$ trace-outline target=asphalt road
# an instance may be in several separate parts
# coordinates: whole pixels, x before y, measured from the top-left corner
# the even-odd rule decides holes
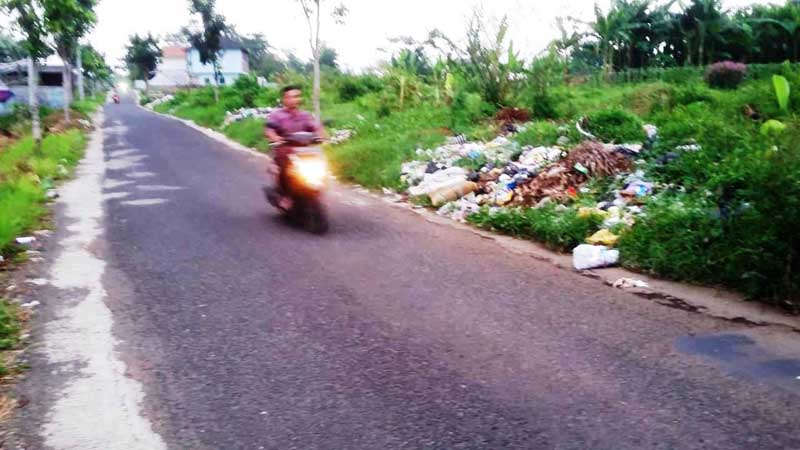
[[[131,375],[145,386],[144,412],[171,450],[305,449],[800,449],[800,335],[776,329],[750,327],[658,305],[528,257],[512,254],[471,233],[427,222],[412,213],[338,187],[327,197],[333,228],[323,238],[290,228],[263,202],[264,160],[225,147],[180,123],[125,104],[106,106],[106,220],[102,248],[107,260],[104,282],[121,351]]]

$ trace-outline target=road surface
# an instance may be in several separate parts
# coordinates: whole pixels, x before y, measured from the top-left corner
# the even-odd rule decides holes
[[[20,388],[30,396],[30,405],[20,410],[18,439],[29,448],[118,448],[102,442],[116,417],[143,419],[155,444],[128,444],[127,450],[154,448],[205,450],[314,449],[800,449],[800,335],[779,329],[750,327],[660,305],[522,255],[511,254],[477,235],[424,221],[412,213],[340,187],[328,199],[333,229],[322,238],[288,227],[262,200],[264,160],[226,147],[179,122],[125,104],[107,106],[102,150],[104,210],[101,232],[90,247],[105,263],[102,280],[117,357],[126,364],[125,378],[141,387],[142,398],[130,408],[130,392],[117,380],[100,390],[108,416],[96,412],[97,403],[84,400],[74,386],[91,375],[93,363],[60,365],[51,355],[33,356],[31,374]],[[53,321],[75,306],[59,303],[55,294],[42,311],[42,320]],[[115,396],[125,394],[126,416],[115,416]],[[124,423],[116,433],[140,433]]]

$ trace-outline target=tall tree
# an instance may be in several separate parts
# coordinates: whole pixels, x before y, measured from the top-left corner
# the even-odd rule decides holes
[[[321,0],[298,0],[306,18],[309,31],[309,42],[312,53],[313,71],[313,91],[312,98],[315,117],[321,119],[320,93],[320,62],[322,54],[322,43],[320,35],[321,27]],[[339,24],[343,21],[349,10],[342,4],[334,8],[332,15]]]
[[[9,62],[21,60],[27,56],[22,45],[10,36],[4,33],[0,32],[0,62]]]
[[[124,59],[131,75],[131,79],[135,80],[140,78],[144,80],[145,84],[145,93],[149,93],[149,81],[154,75],[162,54],[157,41],[149,32],[147,36],[141,37],[137,34],[130,37],[125,58]]]
[[[108,65],[104,56],[90,45],[86,45],[81,47],[82,70],[84,76],[89,82],[91,87],[99,83],[103,83],[107,84],[111,82],[112,76],[112,70]]]
[[[221,75],[219,63],[219,56],[222,44],[222,39],[223,35],[228,29],[223,16],[215,12],[215,0],[189,0],[191,14],[199,14],[202,25],[202,30],[196,31],[191,31],[187,30],[187,36],[189,41],[198,52],[202,64],[211,64],[214,74],[214,87],[215,101],[219,103],[219,82]]]
[[[96,16],[94,12],[96,0],[41,0],[44,12],[43,20],[45,28],[52,36],[56,52],[62,60],[64,68],[63,73],[64,107],[65,121],[70,122],[70,109],[72,101],[72,62],[78,50],[80,39],[89,32],[96,22]]]
[[[37,152],[41,147],[42,135],[37,87],[39,81],[37,60],[45,57],[52,52],[46,41],[47,36],[42,17],[42,5],[36,0],[0,0],[0,7],[15,17],[15,25],[23,36],[22,47],[28,55],[28,70],[29,104],[32,121],[32,133],[36,146]]]

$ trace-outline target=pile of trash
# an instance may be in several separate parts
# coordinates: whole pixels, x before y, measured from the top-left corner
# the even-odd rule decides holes
[[[253,118],[266,119],[268,116],[274,109],[269,107],[261,107],[259,108],[241,108],[237,110],[226,112],[226,116],[223,123],[223,128],[233,123],[249,118]]]
[[[442,146],[432,149],[417,149],[416,160],[405,162],[401,168],[401,181],[406,184],[409,197],[427,198],[438,214],[465,223],[468,217],[484,208],[494,211],[504,207],[539,207],[555,201],[563,211],[574,208],[581,217],[592,215],[603,218],[601,229],[586,239],[586,243],[575,248],[573,254],[575,267],[580,270],[613,265],[619,261],[619,252],[613,248],[617,245],[619,229],[633,226],[638,217],[646,213],[644,207],[645,199],[664,187],[647,180],[645,172],[636,168],[642,161],[637,159],[654,145],[658,131],[654,125],[645,125],[647,141],[643,143],[609,144],[589,139],[569,149],[567,139],[560,140],[556,146],[522,147],[504,135],[488,143],[466,141],[463,135],[452,137]],[[610,178],[616,188],[601,194],[595,206],[565,206],[573,202],[583,202],[580,195],[594,192],[588,183],[592,178]],[[686,146],[675,151],[693,151],[693,147]]]
[[[145,108],[150,109],[152,109],[151,110],[160,105],[171,101],[175,98],[173,95],[165,95],[161,97],[150,102],[145,105]]]
[[[565,200],[569,197],[576,197],[578,193],[578,188],[584,184],[592,177],[603,177],[613,175],[631,170],[633,162],[620,152],[610,151],[602,144],[591,141],[586,141],[569,152],[567,156],[550,166],[545,171],[534,178],[528,183],[520,187],[518,198],[518,203],[530,206],[536,204],[545,198],[557,200]]]

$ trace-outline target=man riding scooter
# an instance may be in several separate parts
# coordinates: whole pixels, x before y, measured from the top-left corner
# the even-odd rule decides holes
[[[325,138],[325,132],[320,123],[309,113],[299,109],[302,102],[302,92],[299,86],[288,86],[282,89],[282,108],[271,113],[266,124],[265,134],[274,146],[273,156],[274,162],[277,167],[277,184],[281,192],[281,196],[278,207],[284,210],[288,210],[292,207],[291,198],[285,195],[288,189],[287,168],[290,156],[294,150],[293,146],[289,145],[290,138],[293,134],[303,132],[314,133],[319,141]]]

